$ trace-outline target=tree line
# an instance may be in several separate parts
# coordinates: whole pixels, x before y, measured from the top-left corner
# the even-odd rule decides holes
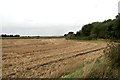
[[[20,37],[20,35],[12,35],[2,34],[1,37]]]
[[[104,39],[112,39],[119,40],[120,38],[120,14],[116,16],[115,19],[111,20],[113,19],[109,19],[102,22],[95,22],[84,25],[81,30],[76,32],[75,37],[82,37],[80,38],[86,37],[92,39],[101,39],[99,38]]]

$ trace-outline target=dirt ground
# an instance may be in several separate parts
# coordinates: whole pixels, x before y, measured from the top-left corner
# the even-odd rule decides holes
[[[103,53],[103,49],[106,45],[106,42],[100,41],[78,41],[66,40],[63,38],[56,38],[58,39],[52,38],[54,39],[6,39],[2,40],[2,52],[3,50],[2,57],[2,73],[3,77],[10,77],[29,78],[56,78],[61,76],[67,73],[80,67],[81,66],[83,66],[85,61],[89,61],[94,59],[102,55]]]

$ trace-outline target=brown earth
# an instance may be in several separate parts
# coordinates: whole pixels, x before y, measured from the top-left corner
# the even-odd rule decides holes
[[[106,46],[106,42],[100,41],[76,41],[66,40],[63,38],[56,38],[58,39],[52,38],[54,39],[6,39],[2,40],[2,52],[3,50],[2,59],[2,73],[3,77],[10,77],[29,78],[54,78],[59,77],[67,73],[80,67],[80,66],[84,66],[84,62],[87,61],[89,62],[90,61],[102,55],[103,54],[103,50]]]

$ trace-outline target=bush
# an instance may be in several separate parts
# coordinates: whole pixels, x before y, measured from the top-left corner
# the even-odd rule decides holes
[[[106,49],[104,51],[105,55],[100,59],[96,60],[96,61],[91,71],[86,77],[89,78],[118,78],[119,77],[119,73],[120,61],[120,43],[118,43],[112,42],[108,44]]]
[[[113,43],[108,44],[109,50],[105,51],[106,55],[106,59],[107,57],[110,62],[111,66],[112,67],[119,67],[120,65],[120,43],[116,43],[112,42]]]

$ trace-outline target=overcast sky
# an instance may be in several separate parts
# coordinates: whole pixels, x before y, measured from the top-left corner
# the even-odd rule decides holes
[[[50,35],[54,36],[55,35],[63,35],[66,33],[70,31],[74,31],[75,32],[81,29],[82,26],[89,23],[97,21],[103,21],[109,19],[114,19],[115,17],[118,13],[118,1],[120,0],[0,0],[0,18],[1,16],[0,22],[0,26],[2,26],[2,33],[12,34],[29,35],[42,35],[46,36]]]

